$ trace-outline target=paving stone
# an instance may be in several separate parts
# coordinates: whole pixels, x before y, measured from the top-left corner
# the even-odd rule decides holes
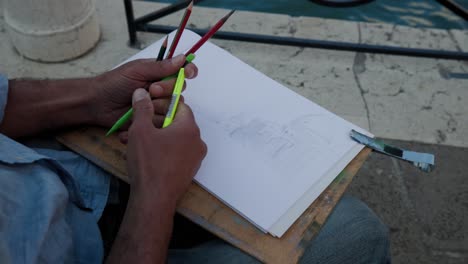
[[[436,157],[436,169],[430,173],[422,172],[411,164],[388,157],[381,154],[373,153],[358,173],[348,189],[349,193],[365,201],[389,227],[391,236],[392,255],[394,263],[466,263],[468,259],[468,176],[466,168],[468,161],[468,149],[431,144],[383,139],[389,144],[416,151],[434,153]]]

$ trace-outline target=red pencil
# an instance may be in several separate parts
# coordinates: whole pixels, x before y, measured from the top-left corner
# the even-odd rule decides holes
[[[178,28],[175,36],[174,39],[171,44],[168,55],[167,55],[166,59],[169,59],[173,57],[174,53],[180,39],[185,28],[192,11],[193,5],[193,1],[191,1],[185,12],[185,13]]]
[[[204,35],[190,50],[186,52],[185,56],[187,56],[192,53],[194,53],[210,38],[218,31],[227,20],[235,11],[236,10],[232,10],[231,12],[221,19]]]

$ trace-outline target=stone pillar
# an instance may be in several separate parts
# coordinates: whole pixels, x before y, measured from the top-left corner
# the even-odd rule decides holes
[[[49,62],[55,62],[68,60],[79,56],[85,53],[95,46],[99,40],[100,32],[99,25],[96,17],[94,0],[3,0],[4,17],[9,35],[13,44],[19,53],[30,59],[35,60]]]

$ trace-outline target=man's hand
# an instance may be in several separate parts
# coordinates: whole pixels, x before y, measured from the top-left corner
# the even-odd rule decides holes
[[[35,135],[42,132],[80,125],[97,125],[109,128],[114,124],[116,120],[130,108],[132,94],[137,88],[142,87],[147,89],[153,98],[160,98],[153,101],[155,111],[165,109],[165,104],[162,98],[171,96],[175,80],[161,81],[160,80],[177,72],[185,61],[185,57],[181,55],[170,60],[157,62],[153,59],[145,59],[129,62],[107,73],[91,78],[56,80],[9,80],[8,100],[3,121],[0,124],[0,133],[14,138]],[[186,78],[194,78],[197,74],[197,68],[192,63],[185,66]]]
[[[146,195],[157,196],[162,196],[175,206],[176,202],[185,191],[197,171],[207,151],[205,143],[201,140],[199,128],[195,122],[193,114],[189,107],[184,103],[180,101],[174,121],[169,127],[162,129],[156,128],[153,123],[154,108],[149,95],[145,90],[139,89],[134,92],[133,100],[134,114],[133,121],[128,134],[127,165],[133,191],[141,192]]]
[[[93,87],[93,99],[91,103],[91,110],[94,117],[93,124],[106,127],[111,127],[115,122],[119,118],[129,109],[133,92],[138,88],[144,88],[148,90],[153,98],[170,97],[176,80],[160,81],[162,79],[178,72],[185,62],[185,56],[180,55],[170,60],[166,60],[157,62],[153,59],[142,59],[129,62],[113,70],[96,77]],[[198,70],[194,64],[188,64],[185,68],[186,78],[191,79],[196,77]],[[154,101],[155,105],[158,102]]]
[[[173,218],[177,202],[185,192],[199,168],[207,150],[205,143],[201,140],[199,129],[195,122],[193,114],[189,107],[182,102],[179,103],[175,118],[171,125],[163,129],[156,128],[153,123],[155,109],[148,93],[143,89],[137,89],[133,96],[133,106],[134,110],[133,121],[128,132],[127,165],[131,183],[130,195],[124,218],[106,263],[164,263],[172,230]]]

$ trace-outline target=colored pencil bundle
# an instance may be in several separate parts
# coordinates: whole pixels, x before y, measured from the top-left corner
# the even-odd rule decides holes
[[[225,16],[221,19],[199,40],[190,50],[185,53],[185,57],[190,55],[193,60],[193,54],[208,40],[219,30],[228,19],[236,10],[232,10]],[[170,48],[166,59],[170,59],[174,54],[183,32],[185,28],[189,18],[192,12],[193,5],[193,1],[191,1],[186,10],[177,30],[177,31]],[[124,115],[117,120],[117,121],[107,133],[106,136],[107,136],[118,130],[121,127],[130,120],[133,114],[133,110],[131,107]],[[156,60],[158,61],[162,60],[166,51],[168,42],[168,38],[167,36],[160,49]],[[187,60],[186,64],[189,62]]]
[[[168,53],[166,59],[171,59],[179,42],[186,25],[192,12],[193,6],[193,1],[191,1],[184,14],[177,30],[175,36]],[[235,11],[236,10],[231,10],[227,15],[222,18],[202,37],[190,50],[185,53],[186,56],[190,54],[194,54],[200,47],[216,33],[224,24]]]

